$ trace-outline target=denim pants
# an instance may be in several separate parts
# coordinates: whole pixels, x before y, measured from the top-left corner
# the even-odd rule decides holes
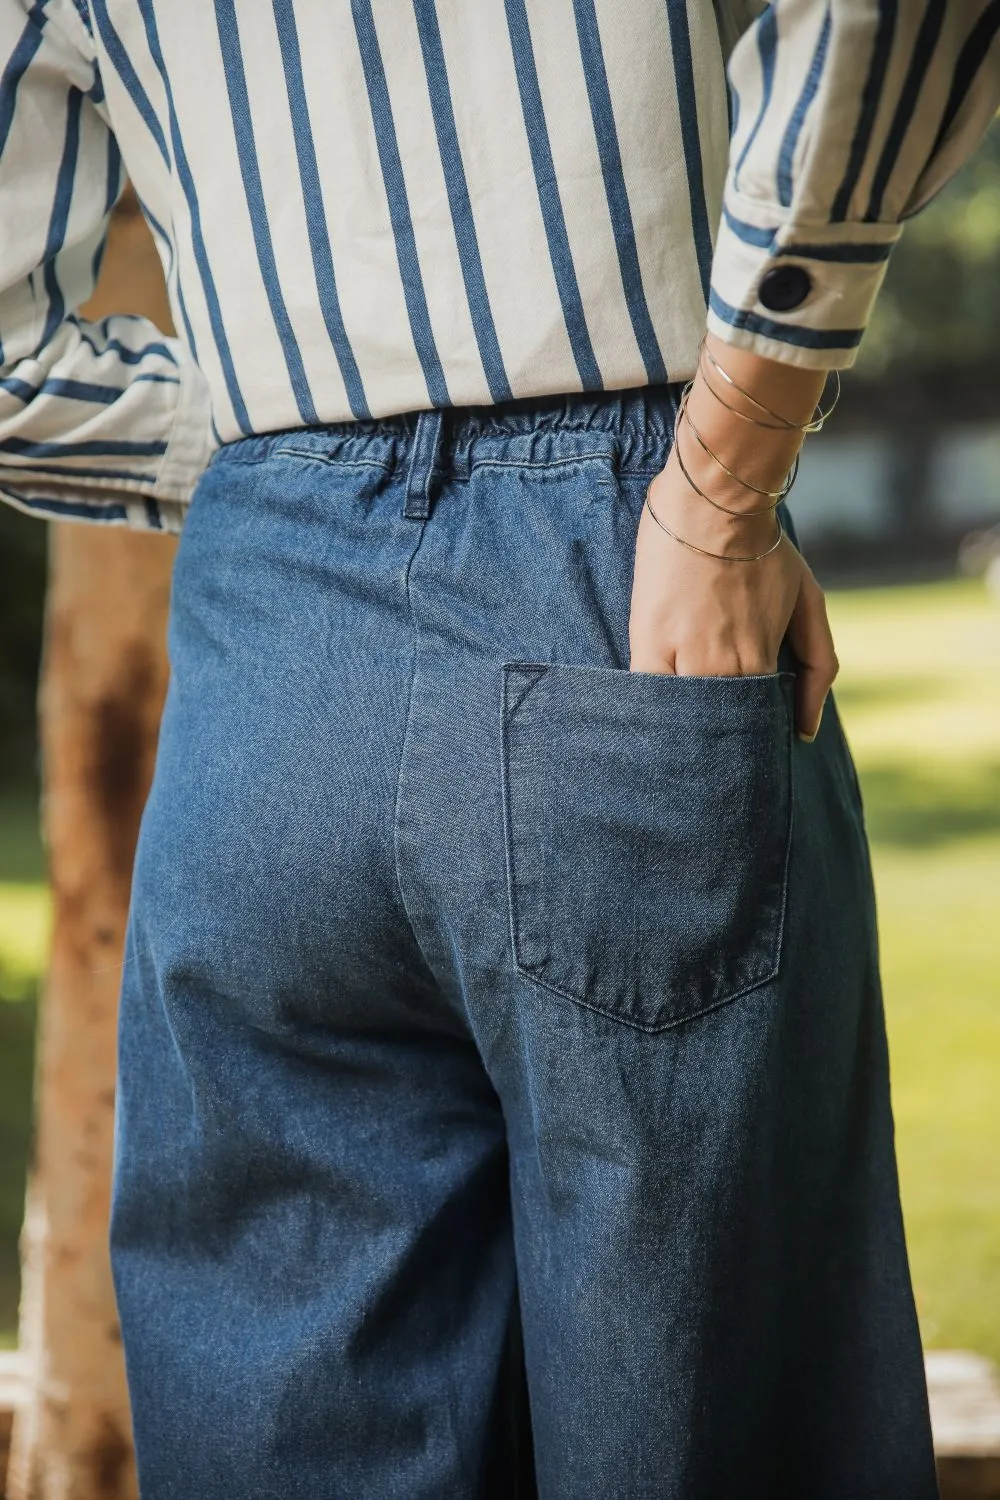
[[[629,672],[628,615],[635,536],[646,485],[666,460],[678,391],[669,387],[279,432],[224,446],[199,484],[181,540],[171,600],[171,687],[137,857],[122,998],[112,1241],[143,1500],[616,1500],[932,1500],[936,1493],[923,1372],[898,1199],[870,869],[856,779],[832,701],[814,745],[793,733],[791,658],[775,676],[688,678]]]

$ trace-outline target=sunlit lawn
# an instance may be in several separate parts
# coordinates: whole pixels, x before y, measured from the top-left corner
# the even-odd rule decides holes
[[[975,582],[837,594],[831,601],[843,669],[837,695],[861,770],[876,865],[900,1163],[915,1284],[925,1340],[931,1346],[976,1348],[1000,1360],[1000,605]],[[15,1230],[20,1216],[30,1064],[30,994],[44,952],[47,916],[30,800],[0,805],[0,993],[9,999],[0,1005],[0,1344],[13,1338],[16,1302]]]
[[[892,591],[845,593],[833,598],[834,625],[843,666],[839,698],[861,772],[876,867],[900,1167],[914,1278],[925,1343],[938,1346],[977,1348],[1000,1360],[1000,600],[990,598],[979,584],[963,583]]]
[[[29,1132],[33,1033],[38,975],[47,941],[48,904],[41,882],[42,868],[34,797],[28,791],[20,796],[0,798],[0,1348],[15,1342],[17,1287],[17,1237],[23,1209],[24,1171]]]

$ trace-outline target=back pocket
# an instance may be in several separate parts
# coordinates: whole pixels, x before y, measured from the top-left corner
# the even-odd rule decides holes
[[[674,1026],[774,979],[780,962],[791,829],[792,674],[724,678],[682,677],[576,665],[515,663],[504,665],[503,766],[509,897],[514,961],[520,974],[594,1010],[651,1033]]]

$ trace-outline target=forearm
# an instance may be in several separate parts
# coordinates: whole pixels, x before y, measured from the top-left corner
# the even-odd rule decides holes
[[[728,506],[749,512],[765,503],[747,485],[768,491],[778,490],[797,456],[804,437],[802,427],[814,416],[827,373],[783,364],[730,345],[708,333],[698,370],[684,409],[689,422],[681,421],[679,435],[685,466]],[[748,483],[742,485],[725,473],[726,468]],[[718,456],[720,463],[709,457],[708,449]]]
[[[742,556],[763,551],[776,536],[775,507],[804,439],[803,429],[814,415],[826,374],[785,365],[732,347],[708,334],[693,384],[679,412],[673,449],[665,471],[653,487],[655,514],[696,546],[723,556]]]

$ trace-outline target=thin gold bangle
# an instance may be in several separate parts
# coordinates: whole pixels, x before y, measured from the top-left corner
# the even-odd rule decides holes
[[[787,497],[797,477],[799,461],[798,454],[781,490],[774,492],[763,490],[738,476],[714,453],[701,436],[687,412],[687,401],[686,390],[679,405],[674,425],[674,447],[682,474],[691,488],[716,509],[736,518],[750,517],[770,513]],[[772,504],[750,510],[725,506],[703,491],[692,478],[683,459],[679,439],[680,420],[682,416],[702,448],[730,478],[747,489],[770,500]]]
[[[754,555],[740,555],[720,554],[701,548],[672,531],[656,514],[651,505],[647,488],[644,502],[655,523],[673,540],[686,548],[702,556],[734,563],[750,563],[759,561],[775,552],[780,545],[784,535],[780,521],[775,514],[776,538],[772,546],[762,553]]]
[[[683,417],[699,445],[724,473],[743,487],[763,497],[778,503],[787,496],[794,482],[798,465],[798,452],[792,467],[778,491],[767,491],[746,480],[730,468],[709,445],[703,437],[691,418],[688,410],[690,385],[685,388],[679,407],[674,429],[675,441],[680,417]]]
[[[706,379],[709,388],[719,401],[731,411],[756,425],[776,430],[797,431],[805,434],[819,431],[837,406],[841,395],[842,385],[839,370],[835,370],[837,389],[833,401],[825,410],[817,403],[815,416],[805,423],[794,423],[760,401],[735,380],[713,356],[703,338],[699,347],[699,365],[702,352],[711,365],[727,383],[758,409],[775,419],[774,423],[765,423],[742,412],[722,399]]]
[[[747,423],[764,429],[784,432],[797,431],[807,434],[821,431],[829,412],[823,413],[817,405],[816,411],[821,414],[814,422],[801,427],[789,426],[782,423],[771,423],[765,422],[743,411],[724,399],[707,378],[703,376],[703,385],[725,409]]]

